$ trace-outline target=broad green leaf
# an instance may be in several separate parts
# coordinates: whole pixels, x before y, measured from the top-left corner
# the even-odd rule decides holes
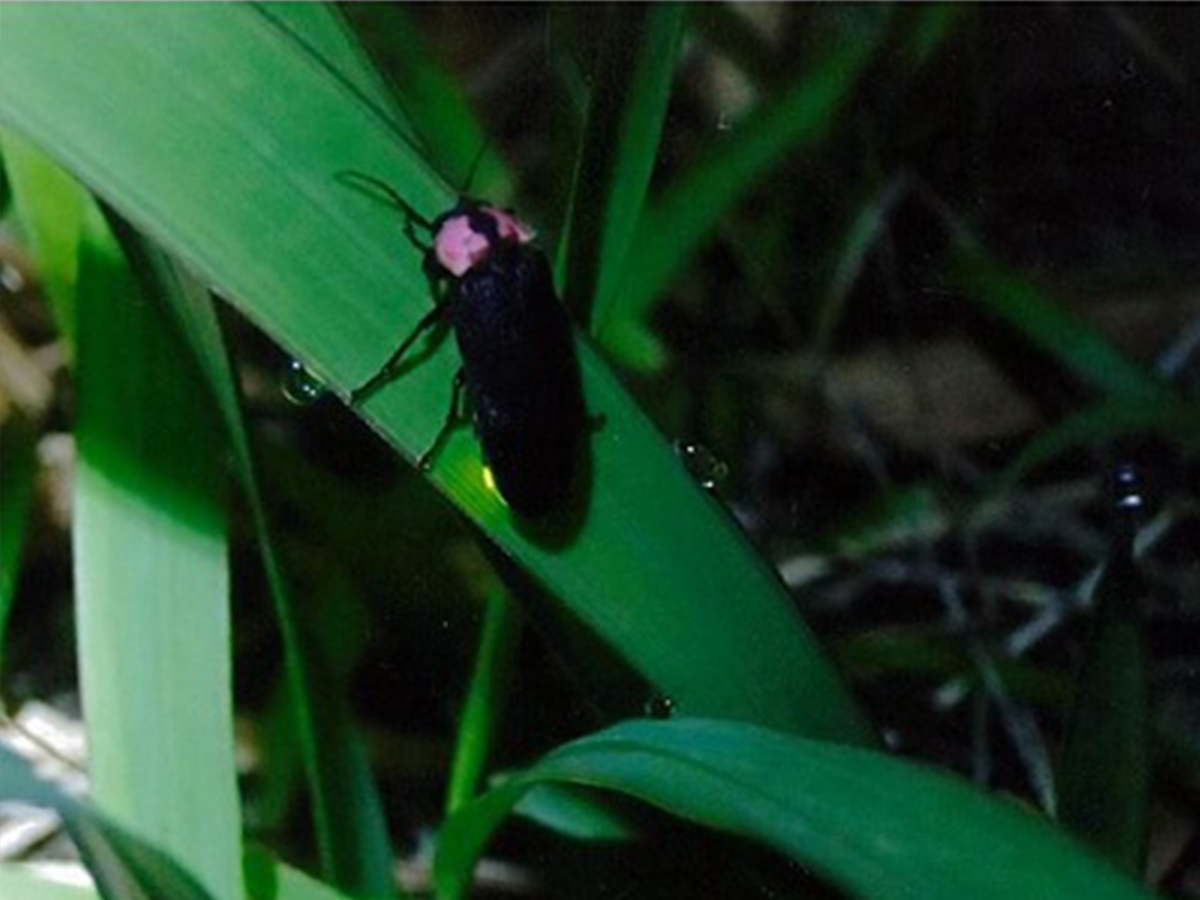
[[[176,254],[342,396],[373,374],[429,305],[420,256],[404,239],[395,212],[339,183],[337,172],[350,169],[381,176],[421,213],[431,216],[451,205],[451,193],[377,112],[364,105],[253,10],[242,6],[18,6],[0,7],[0,114],[32,136],[164,247]],[[685,713],[732,717],[852,741],[868,740],[864,721],[780,586],[724,511],[694,483],[606,366],[582,343],[580,353],[587,409],[605,420],[591,440],[587,503],[541,528],[516,521],[483,480],[477,441],[462,429],[448,441],[429,476],[440,489]],[[416,354],[420,362],[365,403],[361,413],[410,460],[423,451],[441,426],[457,356],[450,340]]]
[[[658,151],[680,43],[685,7],[676,3],[614,5],[610,10],[604,42],[592,81],[586,125],[576,169],[568,228],[564,230],[566,257],[565,300],[582,322],[588,322],[591,309],[608,307],[607,295],[618,286],[628,250],[635,234]]]
[[[19,415],[11,415],[0,430],[0,517],[0,678],[4,670],[6,627],[15,596],[19,576],[22,550],[25,539],[36,471],[36,432],[31,423]]]
[[[1109,900],[1148,900],[1150,894],[1036,815],[1011,802],[986,796],[959,779],[875,752],[798,738],[744,724],[709,720],[678,720],[669,722],[631,721],[558,748],[518,779],[486,795],[454,816],[443,829],[434,873],[441,898],[463,897],[469,885],[471,869],[487,841],[525,791],[539,783],[568,783],[621,792],[695,822],[767,844],[852,896],[869,900],[1013,900],[1061,900],[1070,896]]]
[[[228,552],[224,515],[223,441],[197,367],[164,308],[141,296],[97,210],[86,213],[77,298],[75,383],[78,397],[72,539],[80,677],[96,803],[134,833],[150,837],[188,866],[217,900],[232,900],[240,894],[240,818],[233,751]]]
[[[37,778],[27,762],[5,746],[0,745],[0,798],[54,809],[61,817],[85,865],[91,873],[103,900],[216,900],[181,864],[155,844],[131,833],[98,811],[60,792],[53,786]],[[237,893],[229,896],[240,896],[240,879]]]
[[[602,345],[618,354],[629,333],[643,329],[646,312],[720,222],[749,191],[757,186],[782,162],[815,147],[829,133],[882,40],[888,15],[847,16],[847,27],[820,50],[819,57],[777,97],[771,98],[740,126],[728,132],[722,140],[656,197],[642,218],[626,260],[620,287],[604,295],[605,305],[594,310],[594,332]]]

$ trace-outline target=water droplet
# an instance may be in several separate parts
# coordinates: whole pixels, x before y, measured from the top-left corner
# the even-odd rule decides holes
[[[719,113],[716,125],[716,129],[721,132],[732,130],[732,124],[729,117],[726,112],[723,111]]]
[[[1135,58],[1131,56],[1124,63],[1121,68],[1120,73],[1123,80],[1131,80],[1137,76],[1137,63]]]
[[[649,698],[644,705],[644,713],[648,718],[659,719],[668,719],[672,717],[675,707],[675,703],[673,699],[667,695],[656,693]]]
[[[1134,464],[1126,462],[1118,465],[1114,471],[1114,500],[1118,509],[1127,510],[1135,510],[1141,508],[1145,502],[1142,490],[1140,474]]]
[[[300,361],[294,359],[289,361],[283,375],[281,383],[281,389],[284,396],[289,402],[299,406],[310,405],[322,397],[328,390],[325,385],[304,366]]]
[[[729,474],[729,466],[704,445],[695,443],[676,442],[675,447],[677,456],[700,485],[707,490],[714,491],[725,481]]]

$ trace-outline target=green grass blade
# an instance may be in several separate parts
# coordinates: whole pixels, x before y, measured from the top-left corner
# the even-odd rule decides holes
[[[0,546],[0,679],[4,671],[6,627],[18,584],[22,551],[25,539],[36,471],[36,447],[37,433],[32,424],[20,415],[12,415],[0,428]]]
[[[249,900],[348,900],[347,895],[281,862],[269,852],[261,848],[249,847],[244,858],[245,878]]]
[[[1025,445],[1015,459],[996,475],[982,493],[984,503],[994,498],[1003,497],[1023,478],[1038,467],[1068,452],[1134,434],[1157,434],[1168,440],[1178,442],[1195,454],[1200,448],[1200,406],[1193,402],[1176,398],[1166,389],[1149,400],[1136,395],[1109,397],[1081,409],[1034,438]]]
[[[14,205],[34,256],[38,260],[40,277],[51,306],[59,332],[66,339],[69,351],[73,345],[74,323],[74,294],[78,275],[79,247],[82,239],[84,206],[83,197],[75,181],[17,132],[6,130],[0,137],[0,146],[13,193]]]
[[[594,331],[600,343],[615,353],[622,354],[622,344],[643,328],[646,315],[655,300],[727,214],[752,189],[760,184],[776,166],[817,145],[832,127],[882,40],[886,15],[861,19],[850,17],[852,25],[822,49],[820,58],[778,97],[771,100],[672,183],[647,209],[630,249],[619,288],[605,294],[606,305],[594,311]]]
[[[522,627],[519,610],[506,590],[497,586],[487,598],[477,657],[457,730],[456,746],[452,760],[446,807],[448,813],[453,813],[476,795],[501,721],[511,681],[511,670]]]
[[[174,262],[144,240],[134,237],[145,278],[174,312],[199,361],[231,441],[235,470],[247,493],[272,600],[283,638],[288,705],[312,801],[315,832],[324,875],[335,884],[364,896],[387,896],[393,894],[392,853],[381,802],[371,773],[362,739],[352,722],[345,698],[346,676],[333,673],[324,639],[333,631],[310,621],[299,610],[276,546],[275,531],[259,482],[256,459],[242,416],[236,379],[226,351],[213,302],[205,289],[181,271]]]
[[[676,3],[614,5],[610,12],[606,37],[592,81],[591,100],[574,180],[569,225],[564,231],[566,254],[565,300],[581,322],[589,322],[591,308],[607,309],[609,294],[617,287],[643,208],[662,133],[682,31],[685,7]]]
[[[251,10],[240,6],[29,6],[0,7],[0,27],[14,50],[0,54],[0,110],[51,150],[151,236],[182,258],[342,396],[371,375],[429,306],[419,255],[402,237],[394,212],[336,182],[336,172],[349,168],[382,176],[422,213],[435,214],[453,201],[425,164],[372,112]],[[696,485],[605,364],[584,343],[580,353],[588,409],[606,420],[592,440],[591,491],[585,518],[570,539],[549,540],[519,525],[483,481],[477,441],[463,430],[448,441],[430,476],[439,488],[685,713],[737,718],[844,740],[869,740],[867,726],[774,575],[761,561],[726,513]],[[447,340],[365,405],[364,415],[409,460],[424,450],[441,425],[457,355]],[[163,145],[164,132],[195,140]]]
[[[1140,611],[1146,599],[1146,586],[1132,558],[1132,526],[1118,543],[1096,588],[1094,618],[1076,688],[1058,779],[1058,820],[1134,877],[1140,877],[1145,866],[1151,793],[1151,732],[1148,654]]]
[[[948,268],[951,281],[967,298],[1023,335],[1044,352],[1091,386],[1111,394],[1137,395],[1145,399],[1163,399],[1168,392],[1165,386],[1033,283],[1000,263],[969,237],[960,237],[956,242]]]
[[[136,833],[149,836],[187,865],[215,897],[231,899],[240,895],[240,818],[233,753],[228,562],[224,515],[223,443],[200,374],[164,308],[141,297],[110,234],[93,211],[81,259],[77,309],[77,460],[72,533],[81,684],[97,805]]]
[[[62,819],[85,865],[95,880],[100,896],[106,900],[214,900],[213,896],[177,861],[157,846],[131,833],[98,811],[62,793],[55,787],[37,778],[28,763],[6,747],[0,745],[0,798],[54,809]]]
[[[871,254],[886,226],[888,216],[905,193],[905,185],[901,179],[892,179],[879,188],[871,190],[850,221],[840,242],[831,278],[814,318],[813,352],[819,360],[824,360],[832,347],[835,333],[842,320],[850,293],[862,275]]]
[[[488,137],[463,90],[430,49],[430,43],[403,7],[392,4],[360,4],[343,6],[343,12],[356,23],[372,55],[393,76],[392,89],[426,147],[437,148],[436,160],[441,174],[455,190],[499,203],[507,202],[514,193],[513,179],[495,147],[489,144]]]
[[[795,738],[744,724],[703,720],[679,720],[672,722],[629,722],[561,747],[544,758],[522,778],[479,799],[444,827],[434,872],[441,898],[463,897],[480,849],[524,790],[537,783],[562,782],[620,791],[694,822],[763,842],[855,897],[867,900],[1013,900],[1060,900],[1071,897],[1117,900],[1148,900],[1148,893],[1035,815],[1011,803],[986,796],[956,778],[874,752]]]

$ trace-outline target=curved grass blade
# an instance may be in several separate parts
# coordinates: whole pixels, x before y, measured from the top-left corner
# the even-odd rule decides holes
[[[717,144],[657,197],[646,211],[632,243],[619,287],[603,295],[604,303],[594,309],[594,332],[603,346],[619,354],[629,335],[643,330],[647,310],[723,218],[746,193],[761,182],[781,162],[815,146],[826,136],[882,42],[888,15],[850,18],[850,26],[821,51],[821,57],[778,97],[771,100]]]
[[[621,792],[695,822],[767,844],[852,896],[870,900],[1013,900],[1059,900],[1068,896],[1113,900],[1150,900],[1147,892],[1043,820],[1012,803],[988,797],[956,778],[874,752],[796,738],[745,724],[706,720],[678,720],[670,722],[630,721],[556,749],[517,780],[482,797],[451,819],[443,829],[434,873],[443,900],[465,896],[475,859],[515,802],[534,784],[568,783]]]
[[[591,99],[574,180],[568,228],[564,230],[565,264],[564,297],[580,322],[587,323],[592,307],[608,308],[607,295],[616,288],[642,211],[663,128],[686,9],[677,3],[615,5],[610,11],[606,36],[592,81]]]
[[[971,300],[1019,332],[1085,382],[1102,391],[1116,395],[1135,395],[1147,401],[1166,401],[1171,393],[1164,384],[1127,357],[1034,284],[995,259],[972,238],[961,234],[956,241],[948,266],[949,279]]]
[[[59,333],[66,339],[69,354],[74,344],[74,299],[83,233],[84,198],[73,179],[18,133],[7,129],[0,137],[4,165],[12,190],[15,209],[29,241],[32,254],[38,260],[39,274],[46,295],[49,299]]]
[[[393,77],[392,87],[417,133],[424,139],[424,146],[436,149],[436,159],[442,176],[455,190],[501,203],[509,202],[514,192],[513,179],[500,155],[492,146],[467,96],[430,49],[430,43],[403,7],[395,4],[353,4],[343,7],[343,13],[360,26],[360,33],[371,54]]]
[[[435,215],[453,201],[422,160],[380,117],[251,10],[238,6],[29,6],[0,7],[0,27],[12,49],[0,55],[0,113],[35,137],[140,227],[209,281],[323,381],[344,396],[370,376],[429,307],[419,252],[407,246],[393,211],[342,186],[335,173],[348,169],[378,174],[424,215]],[[476,440],[461,431],[448,440],[430,476],[440,489],[685,713],[733,717],[848,741],[870,741],[868,727],[773,573],[766,568],[727,514],[699,488],[596,353],[579,345],[587,408],[606,422],[592,438],[591,489],[585,516],[575,532],[552,541],[529,533],[485,486]],[[448,341],[423,351],[421,363],[367,401],[361,413],[411,460],[426,448],[443,421],[448,387],[459,362]],[[165,144],[163,134],[195,138]]]
[[[1002,470],[983,491],[980,506],[986,505],[992,498],[1003,497],[1025,477],[1037,468],[1070,451],[1134,434],[1157,434],[1164,438],[1178,443],[1194,454],[1200,450],[1200,408],[1193,402],[1176,398],[1168,389],[1149,399],[1138,396],[1120,396],[1105,398],[1076,412],[1028,442],[1015,459]]]

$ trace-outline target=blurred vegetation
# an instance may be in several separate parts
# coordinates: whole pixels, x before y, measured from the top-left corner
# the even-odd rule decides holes
[[[219,790],[228,759],[166,759],[187,729],[213,730],[186,710],[222,688],[221,645],[230,645],[242,815],[251,896],[336,896],[295,869],[313,872],[348,896],[385,895],[393,861],[404,891],[430,893],[437,834],[455,836],[436,862],[443,896],[464,888],[475,859],[479,894],[592,897],[1053,896],[1027,867],[1094,896],[1200,898],[1200,468],[1200,131],[1200,9],[1182,6],[746,4],[684,6],[469,4],[229,7],[180,26],[170,12],[0,12],[0,266],[0,688],[8,733],[42,700],[71,717],[110,723],[110,771],[140,772],[207,771]],[[583,337],[585,390],[598,424],[587,511],[550,539],[514,519],[478,484],[478,446],[464,427],[427,474],[409,465],[443,417],[457,349],[444,339],[362,411],[342,403],[425,311],[431,298],[394,213],[337,185],[337,168],[370,170],[431,218],[463,192],[514,205],[535,226]],[[138,800],[95,771],[98,815],[42,793],[1,756],[0,793],[58,807],[109,897],[169,896],[176,878],[221,900],[229,866],[188,857]],[[176,492],[226,462],[237,488],[211,538],[229,570],[169,569],[156,518],[95,513],[106,491],[80,496],[80,469],[193,526],[211,512]],[[978,794],[888,761],[873,746],[968,778]],[[0,858],[0,888],[29,877],[11,861],[69,852],[53,842]],[[179,855],[203,887],[135,842],[107,818]],[[122,676],[156,682],[140,719]],[[95,35],[92,82],[66,49]],[[985,863],[989,842],[1018,848],[1006,867]],[[187,613],[227,603],[232,623]],[[878,850],[901,835],[907,863]],[[81,502],[103,526],[81,534]],[[1060,834],[1091,843],[1103,867]]]

